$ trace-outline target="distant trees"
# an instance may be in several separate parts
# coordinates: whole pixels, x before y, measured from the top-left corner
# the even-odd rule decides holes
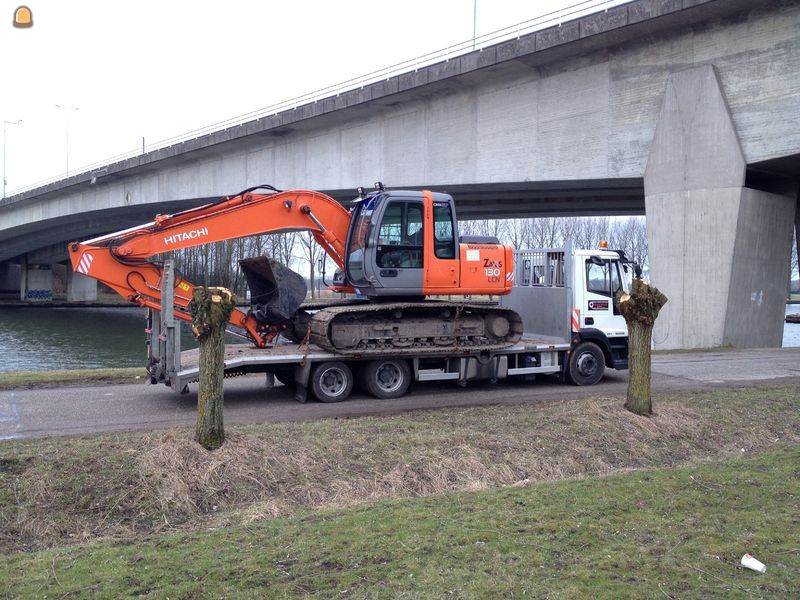
[[[262,235],[225,241],[177,251],[173,255],[178,273],[196,285],[226,287],[241,298],[246,298],[246,282],[238,265],[239,259],[256,256],[268,256],[297,271],[309,281],[309,294],[314,297],[319,286],[325,288],[320,280],[319,265],[324,260],[329,282],[335,266],[309,232],[291,232],[280,234]],[[459,222],[460,234],[493,236],[517,249],[536,248],[555,248],[570,242],[576,247],[594,248],[603,239],[607,240],[610,248],[625,250],[627,256],[645,267],[648,261],[645,217],[543,217],[539,218],[472,220]]]
[[[517,249],[536,248],[556,248],[568,243],[579,248],[595,248],[601,240],[607,240],[610,248],[624,250],[627,256],[645,267],[648,261],[646,225],[645,217],[544,217],[538,218],[472,221],[461,221],[460,226],[461,234],[494,236]]]

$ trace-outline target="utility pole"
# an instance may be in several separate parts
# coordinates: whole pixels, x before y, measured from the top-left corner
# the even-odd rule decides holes
[[[472,48],[474,52],[476,45],[476,39],[477,7],[477,0],[474,0],[473,5],[473,43]]]
[[[77,107],[70,107],[62,105],[56,105],[56,107],[64,111],[65,115],[66,141],[66,176],[69,177],[69,117],[70,111],[77,111],[80,109]]]
[[[3,189],[2,198],[5,199],[6,197],[6,188],[7,184],[6,171],[6,143],[7,125],[9,124],[19,126],[22,124],[22,120],[12,121],[4,120],[3,125]]]

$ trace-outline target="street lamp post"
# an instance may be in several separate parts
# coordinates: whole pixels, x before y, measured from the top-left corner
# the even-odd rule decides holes
[[[56,105],[56,107],[64,111],[65,115],[66,139],[66,176],[69,177],[69,117],[70,111],[77,111],[80,109],[77,107],[70,107],[62,105]]]
[[[5,199],[6,197],[6,188],[7,184],[6,171],[6,144],[7,124],[18,126],[22,124],[22,120],[12,121],[4,120],[3,123],[3,191],[2,198]]]

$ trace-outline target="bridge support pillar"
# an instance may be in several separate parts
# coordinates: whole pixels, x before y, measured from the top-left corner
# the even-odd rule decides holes
[[[18,292],[20,280],[20,269],[19,265],[8,262],[0,263],[0,292]]]
[[[28,302],[51,302],[53,298],[52,282],[53,283],[52,271],[49,265],[29,265],[26,257],[24,257],[20,268],[20,300]]]
[[[97,300],[97,280],[73,271],[71,265],[67,265],[67,302],[91,302]]]
[[[653,338],[656,349],[712,347],[730,345],[737,347],[781,346],[795,204],[794,199],[744,187],[746,162],[714,66],[706,65],[670,74],[644,177],[651,281],[670,298],[656,323]]]

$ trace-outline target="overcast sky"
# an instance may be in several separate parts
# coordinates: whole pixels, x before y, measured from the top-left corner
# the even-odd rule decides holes
[[[287,2],[135,1],[28,0],[35,24],[31,29],[14,29],[11,23],[17,3],[0,0],[0,115],[4,121],[24,120],[21,126],[6,125],[6,169],[9,192],[67,172],[66,121],[69,117],[69,170],[76,173],[81,166],[141,147],[143,136],[148,144],[245,113],[472,38],[473,32],[473,0],[356,0]],[[582,0],[477,0],[477,34],[481,35],[577,3]],[[55,106],[78,107],[67,112]]]

